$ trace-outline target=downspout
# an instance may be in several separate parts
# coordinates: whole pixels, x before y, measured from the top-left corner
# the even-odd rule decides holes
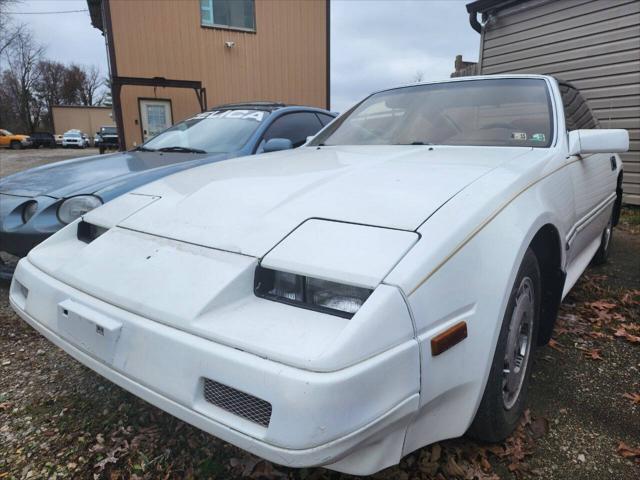
[[[105,38],[107,42],[107,55],[110,73],[112,96],[112,107],[119,139],[119,150],[122,151],[126,150],[126,141],[124,129],[124,124],[122,112],[121,97],[121,85],[113,81],[118,77],[117,63],[114,43],[110,4],[109,0],[102,0],[101,5],[102,9],[103,25]]]

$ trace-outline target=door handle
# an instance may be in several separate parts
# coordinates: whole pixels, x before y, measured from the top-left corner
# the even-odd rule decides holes
[[[614,171],[616,170],[617,164],[615,156],[611,156],[610,158],[611,166],[611,170]]]

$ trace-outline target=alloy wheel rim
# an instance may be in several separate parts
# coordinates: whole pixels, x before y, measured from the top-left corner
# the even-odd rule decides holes
[[[516,295],[514,308],[511,316],[503,365],[502,388],[503,401],[505,409],[509,410],[516,404],[521,392],[531,354],[533,324],[535,308],[535,293],[532,280],[528,277],[524,277],[520,283]]]
[[[603,249],[606,251],[608,249],[611,237],[612,230],[612,226],[611,222],[609,222],[606,227],[603,234]]]

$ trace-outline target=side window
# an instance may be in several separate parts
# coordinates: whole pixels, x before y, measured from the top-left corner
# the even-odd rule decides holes
[[[296,148],[305,143],[308,136],[315,135],[323,126],[314,113],[308,112],[286,114],[281,117],[277,118],[264,134],[263,141],[265,142],[273,138],[286,138],[292,141],[293,147]]]
[[[560,88],[563,104],[567,130],[570,131],[580,129],[588,129],[597,128],[597,123],[590,110],[586,102],[579,91],[566,85],[560,85]]]
[[[219,27],[233,29],[255,31],[255,9],[254,0],[200,0],[201,26]]]
[[[323,128],[325,126],[333,120],[334,120],[334,116],[333,118],[332,116],[320,113],[316,113],[317,116],[322,124]]]

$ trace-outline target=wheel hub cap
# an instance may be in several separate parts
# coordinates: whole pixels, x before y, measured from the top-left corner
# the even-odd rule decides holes
[[[507,410],[512,408],[515,404],[521,391],[530,357],[532,341],[532,331],[535,308],[535,294],[532,280],[528,277],[524,277],[521,282],[516,293],[515,306],[510,321],[503,367],[503,375],[502,388],[504,405]]]

